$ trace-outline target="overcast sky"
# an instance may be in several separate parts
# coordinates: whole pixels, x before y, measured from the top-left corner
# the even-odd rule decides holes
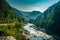
[[[43,12],[50,6],[58,2],[60,0],[6,0],[11,6],[19,10],[26,11],[39,11]]]

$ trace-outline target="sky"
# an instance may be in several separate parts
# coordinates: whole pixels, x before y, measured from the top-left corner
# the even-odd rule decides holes
[[[43,12],[49,7],[54,4],[58,2],[60,0],[6,0],[11,6],[12,7],[13,7],[19,10],[24,11],[30,12],[33,11],[38,11]]]

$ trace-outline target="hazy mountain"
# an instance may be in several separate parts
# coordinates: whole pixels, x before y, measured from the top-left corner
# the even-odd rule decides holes
[[[37,11],[33,11],[31,12],[24,12],[27,17],[31,19],[36,19],[36,17],[37,17],[42,14],[40,13],[42,12]]]
[[[24,13],[29,20],[28,22],[33,23],[36,19],[38,16],[42,14],[40,11],[34,11],[30,12],[24,12]]]
[[[35,20],[36,20],[37,17],[42,14],[41,12],[37,11],[27,12],[21,11],[17,9],[13,8],[13,10],[21,16],[21,17],[26,18],[27,21],[31,23]]]

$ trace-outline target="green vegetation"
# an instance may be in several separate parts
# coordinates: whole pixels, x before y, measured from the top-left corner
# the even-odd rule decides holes
[[[0,23],[14,23],[12,22],[17,21],[21,22],[22,21],[26,23],[26,21],[24,17],[23,19],[20,15],[19,17],[19,14],[14,11],[12,7],[10,7],[10,5],[4,0],[0,0]]]
[[[34,24],[37,25],[35,26],[39,28],[37,29],[41,28],[45,27],[44,26],[43,22],[44,24],[44,14],[40,14],[42,15],[39,15],[35,21],[34,20]]]
[[[0,0],[0,24],[5,24],[5,23],[9,25],[6,26],[2,25],[4,26],[0,26],[0,30],[4,31],[4,35],[3,34],[2,32],[3,37],[4,36],[13,36],[14,37],[18,40],[25,40],[26,39],[24,35],[23,36],[22,27],[25,22],[26,24],[26,20],[17,14],[12,8],[6,1],[7,0]]]
[[[60,27],[60,3],[59,5],[60,2],[60,1],[57,3],[53,6],[52,6],[45,11],[45,16],[44,20],[45,26],[44,28],[48,31],[52,31],[54,33],[52,34],[56,34],[60,35],[60,31],[59,33]]]
[[[4,23],[13,22],[13,18],[12,17],[14,13],[14,12],[5,0],[0,0],[0,23]]]
[[[25,36],[23,34],[22,29],[23,23],[21,22],[22,23],[16,22],[9,24],[6,26],[2,26],[1,25],[0,30],[2,30],[6,33],[3,35],[8,36],[12,36],[16,38],[18,40],[26,40]]]
[[[43,22],[44,22],[43,18],[39,18],[41,19],[36,19],[38,20],[34,22],[35,25],[40,28],[43,28]]]
[[[47,31],[45,32],[49,32],[49,34],[53,34],[51,33],[55,34],[60,35],[60,31],[59,33],[60,27],[60,0],[59,2],[53,5],[47,9],[44,13],[44,18],[40,18],[38,17],[36,21],[33,23],[39,27],[40,25],[40,28],[43,28]]]

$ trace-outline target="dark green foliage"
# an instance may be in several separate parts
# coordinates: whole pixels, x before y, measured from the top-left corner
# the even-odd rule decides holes
[[[20,16],[18,16],[20,15],[16,13],[5,0],[0,0],[0,23],[11,23],[15,21],[17,21],[22,22],[20,21],[26,22],[25,18],[24,18]]]
[[[27,23],[27,21],[26,16],[22,13],[24,12],[17,10],[19,9],[11,8],[13,9],[15,13],[19,15],[17,18],[19,22],[24,21],[22,22]]]
[[[45,29],[51,31],[55,34],[56,34],[60,35],[60,31],[59,33],[60,27],[60,3],[59,5],[60,2],[58,2],[58,3],[53,6],[52,6],[47,10],[45,12],[45,20],[44,18],[45,22],[45,25],[46,23]]]
[[[57,34],[60,35],[60,31],[59,30],[60,30],[60,1],[52,6],[50,7],[44,12],[44,16],[43,17],[41,17],[41,14],[40,17],[38,17],[34,23],[38,28],[45,28],[47,32],[50,32],[51,35],[53,33],[53,34]],[[40,17],[41,17],[41,18]]]
[[[43,28],[44,18],[44,14],[42,12],[42,14],[38,16],[34,22],[35,25],[39,28]]]
[[[0,30],[2,30],[3,33],[1,34],[4,36],[12,36],[16,38],[18,40],[26,40],[25,36],[23,34],[22,29],[23,23],[21,22],[22,23],[16,22],[9,24],[6,26],[0,26]],[[1,33],[2,32],[0,32],[0,33]]]
[[[10,18],[10,15],[14,15],[12,14],[14,13],[11,8],[5,0],[0,0],[0,23],[8,22],[12,22],[12,18]]]
[[[23,24],[27,21],[26,20],[17,14],[10,6],[5,0],[0,0],[0,24],[5,24],[5,23],[9,25],[4,26],[0,26],[0,30],[4,31],[4,33],[2,33],[3,36],[12,36],[16,38],[18,40],[25,40],[26,39],[24,35],[23,36],[22,28]],[[4,34],[5,35],[3,35],[3,34]]]

